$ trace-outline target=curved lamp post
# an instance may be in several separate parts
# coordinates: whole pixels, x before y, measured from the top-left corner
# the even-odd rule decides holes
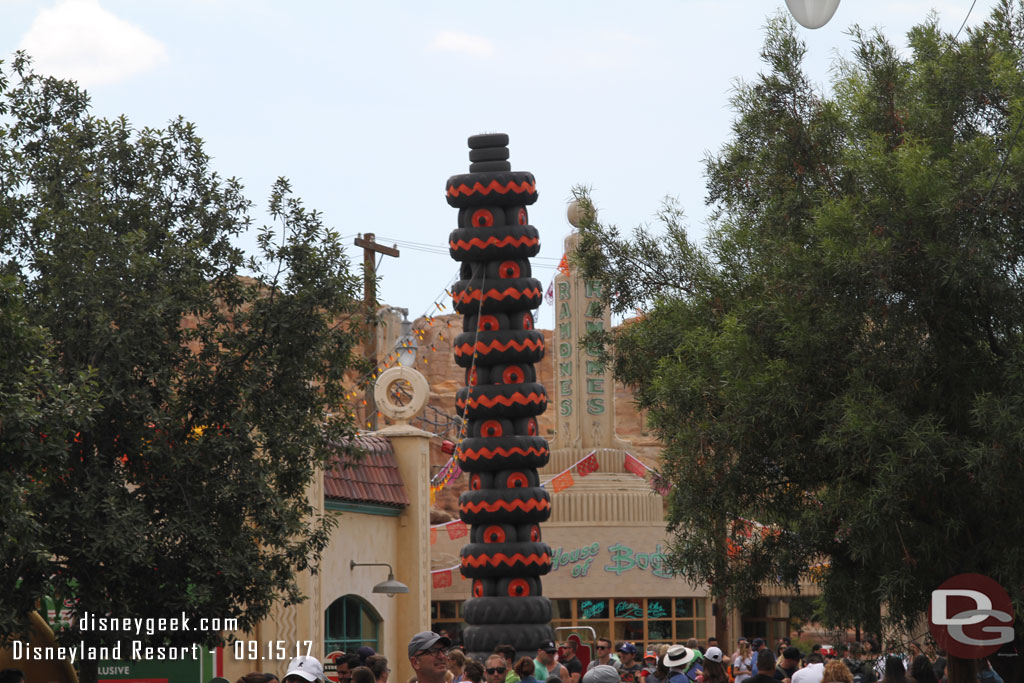
[[[384,566],[388,567],[389,572],[387,580],[376,585],[372,589],[372,593],[383,593],[391,597],[398,593],[409,593],[408,586],[396,580],[390,563],[360,563],[353,560],[350,563],[350,571],[358,566]]]
[[[786,0],[787,7],[797,22],[806,28],[815,29],[822,27],[832,18],[841,0]]]

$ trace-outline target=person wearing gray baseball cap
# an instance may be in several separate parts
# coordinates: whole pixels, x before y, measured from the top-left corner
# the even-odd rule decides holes
[[[447,653],[452,644],[451,639],[431,631],[424,631],[413,636],[408,645],[408,655],[418,683],[444,683],[446,679],[447,667]]]

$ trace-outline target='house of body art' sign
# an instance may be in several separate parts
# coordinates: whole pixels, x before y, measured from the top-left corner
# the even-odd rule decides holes
[[[652,552],[640,552],[619,543],[606,547],[606,559],[597,563],[603,565],[603,570],[620,576],[624,573],[637,570],[642,571],[649,571],[656,577],[670,579],[675,577],[675,573],[668,567],[666,557],[662,551],[661,545],[657,544]],[[570,572],[572,578],[586,577],[596,559],[601,553],[601,545],[596,542],[573,549],[551,548],[552,573],[571,566]]]

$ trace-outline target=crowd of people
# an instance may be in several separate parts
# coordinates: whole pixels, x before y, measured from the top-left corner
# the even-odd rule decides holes
[[[377,653],[369,646],[363,646],[354,653],[348,653],[335,660],[336,673],[341,683],[387,683],[391,672],[387,658]],[[235,683],[322,683],[326,681],[323,665],[315,656],[298,656],[290,662],[283,677],[279,679],[274,673],[253,672],[239,678]]]
[[[828,645],[814,645],[805,653],[785,638],[779,639],[773,652],[761,638],[739,638],[734,651],[727,655],[712,636],[702,647],[695,638],[682,645],[664,645],[641,652],[632,642],[614,644],[607,637],[596,640],[594,657],[585,669],[577,654],[577,644],[571,639],[560,650],[553,641],[543,642],[535,657],[519,656],[511,645],[499,645],[483,662],[475,662],[458,649],[446,635],[428,631],[418,634],[409,645],[409,657],[416,675],[408,683],[852,683],[954,683],[974,681],[981,683],[1004,683],[988,661],[947,658],[930,640],[922,646],[912,642],[902,647],[893,646],[883,653],[873,640],[847,642],[838,648]]]

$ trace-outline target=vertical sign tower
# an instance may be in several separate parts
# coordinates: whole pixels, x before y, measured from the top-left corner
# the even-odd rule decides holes
[[[457,392],[456,407],[468,426],[457,456],[462,469],[470,474],[470,490],[460,496],[460,518],[471,527],[470,543],[461,549],[461,573],[472,580],[472,596],[462,609],[467,626],[462,636],[469,654],[489,655],[497,644],[511,644],[519,653],[533,657],[542,643],[553,638],[550,601],[542,595],[540,577],[551,570],[550,548],[541,541],[540,523],[548,519],[551,510],[549,494],[540,485],[538,470],[549,462],[548,442],[538,434],[537,418],[547,406],[546,388],[538,382],[535,364],[544,357],[543,334],[534,329],[533,313],[542,300],[541,282],[531,277],[530,258],[540,250],[537,230],[529,224],[527,207],[538,199],[533,174],[511,171],[507,134],[489,134],[469,137],[469,173],[452,176],[446,183],[447,202],[458,210],[458,228],[450,234],[449,246],[452,258],[461,263],[459,280],[453,288],[454,309],[464,316],[463,333],[454,340],[456,364],[466,369],[466,386]]]

